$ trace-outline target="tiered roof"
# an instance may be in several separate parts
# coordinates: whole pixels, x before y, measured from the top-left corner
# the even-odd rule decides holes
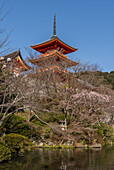
[[[58,62],[62,65],[62,63],[67,67],[71,67],[75,65],[78,65],[78,62],[75,62],[68,59],[67,56],[61,53],[57,50],[54,50],[48,53],[46,53],[40,56],[40,58],[31,60],[28,61],[31,62],[33,64],[35,64],[41,66],[44,64],[45,61],[46,63],[50,61],[50,62],[54,60],[53,59],[57,62]],[[59,62],[60,60],[61,62]]]
[[[68,54],[74,52],[78,50],[78,48],[73,48],[75,47],[70,46],[59,39],[57,35],[56,34],[56,17],[54,14],[54,23],[53,36],[48,40],[44,42],[38,44],[32,45],[31,44],[31,48],[33,48],[35,50],[41,52],[39,53],[44,53],[48,51],[53,49],[57,49],[63,53],[64,54]]]
[[[14,65],[21,68],[20,72],[21,71],[27,71],[31,69],[31,67],[27,65],[27,64],[23,59],[21,54],[20,49],[16,51],[4,56],[0,57],[0,61],[3,62],[1,61],[6,62],[7,62],[8,59],[12,60],[10,61],[13,62],[13,66]]]
[[[60,51],[61,50],[63,54],[68,54],[76,51],[79,49],[70,46],[62,41],[56,36],[52,36],[54,37],[50,37],[52,38],[42,43],[34,45],[31,45],[31,49],[32,48],[35,50],[41,52],[39,53],[44,53],[48,51],[48,50],[57,49]]]
[[[28,61],[32,63],[33,64],[35,64],[41,67],[46,67],[45,62],[48,66],[48,63],[50,68],[52,67],[50,62],[52,62],[52,65],[64,66],[65,68],[67,67],[71,67],[77,65],[78,63],[68,59],[66,55],[64,54],[68,54],[74,52],[78,50],[78,48],[73,48],[75,47],[70,46],[59,39],[57,35],[56,34],[56,17],[54,14],[54,23],[53,36],[48,40],[44,42],[38,44],[32,45],[31,44],[31,48],[32,48],[37,51],[41,53],[40,58],[36,59],[32,59]]]

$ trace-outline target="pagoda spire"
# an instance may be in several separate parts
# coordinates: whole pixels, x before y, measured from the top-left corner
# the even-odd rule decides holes
[[[54,14],[54,21],[53,32],[53,36],[56,36],[56,14]]]

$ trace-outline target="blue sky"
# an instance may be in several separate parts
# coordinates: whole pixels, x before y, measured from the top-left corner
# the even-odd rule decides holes
[[[56,13],[57,23],[57,35],[61,40],[70,45],[78,48],[78,51],[69,55],[71,60],[72,58],[75,62],[76,58],[80,59],[82,63],[88,62],[91,64],[97,64],[105,71],[111,72],[110,71],[114,70],[114,0],[7,0],[5,7],[5,11],[13,7],[11,11],[5,19],[3,23],[7,28],[10,32],[14,27],[14,30],[10,38],[10,47],[16,49],[20,49],[24,59],[28,55],[24,47],[39,43],[49,39],[53,33],[53,21],[54,13]],[[0,0],[0,4],[4,1]]]

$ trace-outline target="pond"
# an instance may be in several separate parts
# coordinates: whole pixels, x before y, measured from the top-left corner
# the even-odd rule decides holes
[[[38,149],[32,150],[31,152],[27,152],[23,154],[17,156],[7,163],[4,163],[0,164],[0,170],[45,170],[113,170],[114,168],[114,148],[104,149],[94,149],[88,150],[78,149],[46,149],[40,148]]]

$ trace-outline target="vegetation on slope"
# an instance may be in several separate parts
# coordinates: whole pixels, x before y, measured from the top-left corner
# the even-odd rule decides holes
[[[94,86],[98,86],[102,84],[102,85],[106,85],[112,89],[114,90],[114,71],[111,71],[109,74],[108,72],[96,71],[95,72],[85,71],[86,72],[81,72],[79,77],[85,80],[86,80]]]
[[[72,79],[69,81],[62,82],[57,79],[53,75],[49,75],[44,74],[40,79],[35,78],[31,78],[31,76],[24,76],[15,78],[10,75],[6,77],[1,73],[3,80],[0,84],[1,93],[0,108],[0,119],[1,123],[0,128],[0,140],[4,143],[4,147],[8,148],[8,156],[6,158],[7,152],[4,152],[4,160],[2,155],[1,161],[10,159],[9,155],[13,156],[13,148],[16,153],[26,148],[26,142],[29,147],[29,140],[34,144],[38,146],[50,146],[63,147],[84,145],[85,146],[91,146],[95,144],[99,144],[103,146],[106,144],[110,144],[111,146],[114,141],[113,136],[112,124],[113,122],[113,92],[114,92],[111,88],[110,84],[104,83],[104,77],[100,75],[102,73],[96,72],[82,72],[78,78],[84,81],[91,83],[94,87],[92,88],[86,84],[82,84],[76,79]],[[60,125],[61,121],[63,121],[66,119],[67,125],[67,130],[62,131]],[[51,77],[51,81],[50,81],[49,77]],[[11,147],[11,142],[13,144]]]

